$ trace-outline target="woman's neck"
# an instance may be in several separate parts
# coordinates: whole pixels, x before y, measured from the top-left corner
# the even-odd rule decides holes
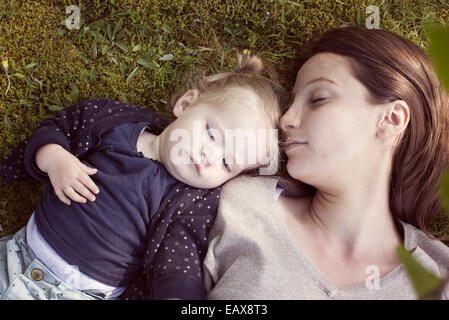
[[[402,241],[401,235],[396,228],[392,214],[389,208],[389,197],[388,193],[389,187],[388,174],[382,178],[378,176],[374,179],[360,179],[361,183],[348,186],[343,189],[329,191],[317,190],[309,205],[308,220],[308,228],[313,230],[313,234],[329,245],[330,249],[342,255],[350,261],[352,259],[357,260],[384,256],[386,252],[395,252],[394,250]]]

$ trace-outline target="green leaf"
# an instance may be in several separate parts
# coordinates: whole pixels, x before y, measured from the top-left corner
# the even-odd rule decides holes
[[[88,77],[89,75],[89,71],[85,69],[82,69],[79,74],[80,76],[84,77]]]
[[[97,55],[97,46],[96,42],[94,42],[91,48],[91,52],[93,59],[96,59]]]
[[[116,34],[121,28],[123,24],[123,17],[122,20],[121,18],[115,27],[113,33],[113,38]]]
[[[108,24],[107,27],[107,31],[108,37],[110,41],[113,41],[112,29],[110,24]]]
[[[155,62],[147,60],[141,58],[137,60],[137,63],[147,68],[152,70],[156,70],[159,67]]]
[[[112,57],[111,59],[113,62],[114,63],[118,66],[119,66],[119,63],[116,57]]]
[[[121,40],[125,34],[125,30],[121,30],[115,38],[117,40]]]
[[[105,55],[109,49],[109,46],[105,45],[103,45],[101,51],[102,55]]]
[[[76,85],[77,84],[72,83],[72,87],[71,96],[73,102],[77,101],[78,99],[79,90]]]
[[[449,28],[445,27],[433,26],[427,26],[426,30],[429,34],[430,43],[429,46],[429,53],[436,71],[442,83],[449,92],[449,63],[448,59],[449,51]]]
[[[359,8],[359,10],[357,12],[357,22],[358,26],[364,26],[365,19],[363,10],[366,10],[363,8],[364,9],[360,8]]]
[[[39,80],[33,77],[33,80],[36,81],[39,85],[40,91],[43,92],[43,85],[42,81]]]
[[[109,42],[103,35],[96,31],[91,31],[91,33],[96,39],[97,40],[102,43],[109,43]]]
[[[439,189],[439,194],[440,200],[445,210],[444,211],[448,216],[449,214],[449,169],[448,171],[447,169],[442,178]]]
[[[134,77],[136,72],[137,72],[138,68],[137,66],[128,76],[126,82],[129,85],[131,85],[133,77]]]
[[[167,33],[170,33],[171,32],[171,28],[170,25],[166,24],[163,24],[161,27],[161,29]]]
[[[121,91],[119,91],[120,94],[122,98],[125,102],[125,103],[129,103],[129,101],[125,93]]]
[[[135,45],[132,50],[134,52],[140,51],[141,49],[141,45],[139,44],[137,45]]]
[[[10,76],[15,76],[19,78],[24,79],[26,78],[26,76],[20,73],[15,73]]]
[[[60,29],[57,31],[57,35],[59,36],[62,36],[66,34],[66,29]]]
[[[124,63],[122,62],[124,61],[119,61],[119,69],[121,73],[122,76],[125,77],[127,67],[126,69],[126,67]]]
[[[408,251],[402,246],[397,247],[397,253],[398,257],[404,266],[409,277],[416,292],[419,299],[429,300],[434,299],[438,299],[438,293],[441,289],[445,283],[443,279],[441,279],[425,268],[413,258],[412,254]]]
[[[167,54],[162,57],[158,59],[160,60],[158,61],[169,61],[173,60],[174,56],[171,54]]]
[[[60,111],[60,110],[64,109],[64,107],[59,105],[52,105],[47,108],[51,111]]]
[[[5,128],[8,130],[6,131],[10,131],[12,130],[12,126],[10,118],[6,115],[4,117],[4,122]]]
[[[21,104],[29,106],[32,105],[32,101],[31,101],[27,99],[20,99],[19,102]]]
[[[89,75],[91,80],[93,80],[95,77],[95,68],[93,65],[92,67]]]
[[[37,63],[35,62],[33,62],[25,66],[25,68],[30,69],[37,65]]]
[[[115,43],[120,49],[126,53],[128,52],[128,50],[127,46],[121,43]]]

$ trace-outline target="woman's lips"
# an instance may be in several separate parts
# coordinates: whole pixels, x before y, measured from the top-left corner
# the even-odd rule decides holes
[[[287,141],[284,145],[284,151],[286,152],[291,149],[295,147],[307,144],[307,142],[301,141]]]

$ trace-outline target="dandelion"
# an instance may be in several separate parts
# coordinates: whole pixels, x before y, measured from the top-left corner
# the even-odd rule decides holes
[[[8,60],[6,59],[4,60],[2,60],[2,66],[5,73],[7,77],[8,82],[8,86],[6,91],[5,94],[6,96],[8,92],[10,87],[10,80],[8,72]]]

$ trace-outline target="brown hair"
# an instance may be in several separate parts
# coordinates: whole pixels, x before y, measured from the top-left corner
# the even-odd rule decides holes
[[[449,103],[447,94],[437,77],[430,60],[424,51],[410,41],[389,31],[377,29],[367,29],[360,27],[345,27],[330,30],[317,39],[313,39],[305,45],[299,57],[297,70],[311,57],[319,53],[332,53],[346,57],[351,65],[353,75],[370,91],[370,101],[377,104],[398,100],[404,100],[410,108],[410,121],[394,151],[392,165],[389,195],[389,206],[394,216],[422,230],[429,236],[443,239],[441,234],[448,231],[432,232],[429,227],[444,211],[439,199],[439,190],[440,181],[449,161]]]
[[[168,103],[168,107],[172,110],[177,100],[189,89],[198,89],[199,93],[198,103],[206,101],[210,103],[214,102],[219,108],[228,97],[227,92],[232,93],[229,89],[238,88],[244,88],[252,90],[260,99],[262,103],[262,108],[260,111],[265,113],[275,129],[279,127],[279,120],[281,113],[281,105],[286,98],[285,92],[279,83],[277,73],[273,65],[265,60],[256,53],[246,49],[241,52],[237,49],[238,61],[238,67],[234,70],[221,72],[213,75],[206,76],[202,70],[197,70],[193,73],[188,74],[182,87],[171,96]],[[279,158],[277,137],[269,137],[277,139],[274,141],[270,141],[273,148],[270,151],[270,161],[264,172],[274,174],[277,170]],[[257,174],[258,169],[254,169],[243,172],[247,174]]]

